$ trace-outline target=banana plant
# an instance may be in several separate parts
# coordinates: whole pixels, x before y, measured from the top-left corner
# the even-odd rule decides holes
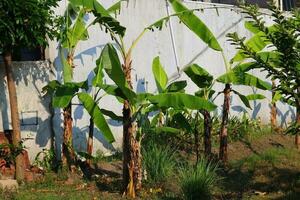
[[[197,110],[195,114],[185,109],[183,110],[172,110],[166,114],[166,111],[157,113],[158,114],[152,118],[157,121],[159,125],[163,124],[161,119],[165,114],[171,123],[169,123],[177,126],[175,127],[185,130],[185,131],[194,135],[195,150],[197,159],[196,164],[200,156],[199,148],[199,144],[200,136],[198,128],[199,124],[191,124],[187,118],[194,118],[199,121],[199,113],[202,113],[204,117],[204,138],[205,154],[208,158],[211,154],[211,143],[210,139],[211,127],[212,126],[210,112],[205,109]],[[195,95],[209,101],[214,91],[211,89],[213,78],[206,70],[195,64],[186,68],[184,71],[200,88],[205,88],[205,95],[200,92],[204,91],[200,91]],[[155,58],[153,64],[152,70],[156,81],[157,88],[159,93],[172,92],[171,88],[176,88],[177,91],[183,91],[187,84],[186,81],[181,81],[173,82],[167,86],[168,78],[164,70],[159,61],[159,58]],[[165,119],[166,123],[169,121]]]
[[[75,67],[73,62],[75,50],[78,43],[82,40],[87,40],[88,36],[87,28],[85,26],[84,17],[87,11],[83,8],[76,7],[69,3],[69,6],[64,17],[66,24],[62,27],[60,36],[59,40],[60,42],[60,46],[59,53],[63,68],[63,84],[67,85],[73,81],[73,68]],[[73,168],[75,156],[73,148],[72,139],[72,105],[70,100],[69,104],[63,107],[64,127],[63,138],[62,153],[63,151],[62,157],[63,165],[69,164],[67,165]],[[71,15],[76,18],[72,23]],[[65,56],[64,51],[68,51]],[[53,105],[56,106],[55,102]]]
[[[225,164],[227,161],[227,130],[228,118],[230,106],[230,98],[231,92],[239,96],[240,100],[247,106],[245,107],[251,108],[247,97],[237,91],[232,89],[232,85],[241,85],[246,86],[255,87],[262,90],[271,90],[271,85],[262,80],[257,77],[246,72],[244,68],[253,64],[251,63],[247,63],[243,64],[239,64],[233,67],[230,65],[226,73],[222,75],[216,79],[217,82],[225,84],[225,88],[223,92],[224,96],[224,100],[223,109],[221,129],[220,133],[221,137],[219,157]],[[252,94],[251,97],[252,100],[264,98],[261,94]]]
[[[213,76],[211,75],[204,69],[198,65],[197,64],[193,64],[188,67],[184,70],[185,74],[198,86],[200,90],[194,94],[197,96],[202,97],[207,100],[211,100],[212,96],[215,92],[212,88],[213,84]],[[210,158],[211,154],[211,139],[212,119],[210,113],[208,110],[203,109],[199,111],[203,116],[204,120],[204,153],[207,158]],[[197,153],[197,158],[199,157]],[[198,149],[196,146],[196,150]],[[194,142],[197,143],[197,141]]]
[[[201,20],[195,20],[191,11],[184,8],[180,2],[171,0],[170,2],[172,6],[178,8],[175,14],[161,19],[152,24],[144,29],[138,37],[133,42],[129,49],[125,49],[123,41],[124,34],[121,34],[113,30],[114,26],[109,27],[105,26],[106,29],[110,34],[120,51],[122,62],[117,62],[115,58],[111,60],[112,66],[120,64],[122,71],[125,75],[125,79],[120,79],[114,80],[118,89],[113,89],[110,87],[106,88],[107,92],[115,94],[120,94],[120,89],[123,97],[123,174],[123,178],[124,194],[133,197],[135,196],[135,190],[138,190],[141,186],[141,175],[142,177],[140,161],[140,142],[137,139],[136,135],[137,131],[135,120],[132,120],[136,110],[135,105],[137,96],[132,92],[131,68],[132,58],[131,60],[132,51],[146,32],[155,29],[162,29],[163,25],[172,17],[176,16],[181,17],[183,22],[187,24],[197,25],[198,26],[195,30],[204,42],[210,47],[214,49],[220,49],[220,47],[211,36],[213,35]],[[163,93],[153,96],[148,96],[148,100],[152,103],[160,107],[174,107],[176,108],[186,106],[192,109],[199,108],[200,105],[204,107],[207,101],[195,96],[177,92],[168,94]],[[115,51],[112,45],[105,50],[110,54],[114,54]],[[111,70],[111,76],[115,76],[116,71]],[[193,98],[196,102],[190,101]],[[119,71],[118,75],[122,74]],[[139,152],[138,155],[134,152]]]
[[[197,109],[204,108],[210,110],[215,109],[215,105],[200,98],[180,92],[186,85],[186,83],[182,81],[166,86],[167,77],[160,63],[159,58],[155,58],[153,62],[153,69],[155,80],[159,89],[160,93],[156,95],[148,93],[142,93],[138,94],[133,91],[127,79],[129,75],[124,70],[124,66],[121,62],[116,49],[112,44],[107,44],[104,48],[98,60],[97,70],[97,74],[93,82],[95,86],[103,88],[107,93],[116,97],[120,102],[124,104],[122,120],[123,118],[123,145],[124,163],[128,167],[124,167],[124,174],[123,174],[125,194],[132,197],[135,197],[136,193],[141,187],[142,172],[141,149],[141,143],[143,132],[150,128],[154,131],[177,131],[169,127],[151,127],[145,124],[149,123],[148,117],[149,112],[167,109],[171,107],[175,109],[184,109],[182,108]],[[116,85],[107,85],[103,83],[103,79],[104,75],[103,70],[114,83]]]
[[[88,1],[69,0],[69,4],[63,19],[65,22],[61,28],[60,36],[58,39],[60,44],[59,53],[63,68],[63,79],[61,85],[52,83],[49,84],[49,87],[45,87],[45,89],[50,88],[52,90],[51,94],[54,95],[53,100],[54,100],[57,94],[64,99],[62,93],[63,89],[67,90],[68,99],[74,96],[79,88],[74,86],[73,79],[74,59],[74,55],[76,48],[80,41],[84,41],[88,39],[88,28],[96,23],[99,23],[105,27],[109,28],[114,32],[121,34],[125,33],[125,28],[120,25],[118,21],[111,17],[109,11],[104,8],[99,2],[90,0]],[[62,148],[63,156],[62,156],[63,164],[68,164],[68,166],[72,168],[75,160],[73,147],[72,144],[72,105],[70,100],[68,105],[63,106],[64,125],[63,142]],[[84,94],[78,94],[78,98],[84,102],[83,104],[88,111],[92,112],[89,106],[95,103]],[[87,24],[84,19],[85,15],[92,12],[92,13],[97,16],[91,23]],[[108,141],[113,142],[113,137],[112,139],[109,132],[107,136]],[[62,106],[53,102],[54,107],[60,107]],[[113,11],[117,8],[115,6],[109,10]],[[53,86],[58,86],[55,88],[51,88]],[[95,116],[91,116],[92,119]]]

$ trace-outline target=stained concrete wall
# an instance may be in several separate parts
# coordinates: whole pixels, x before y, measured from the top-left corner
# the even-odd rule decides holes
[[[51,123],[50,100],[48,97],[44,97],[41,92],[43,87],[51,78],[50,67],[49,62],[13,62],[13,71],[16,81],[17,97],[21,123],[21,136],[24,141],[24,145],[29,153],[30,160],[33,161],[37,153],[41,151],[44,148],[49,148],[51,133]],[[11,130],[10,107],[4,68],[3,64],[1,62],[0,67],[0,89],[1,93],[0,98],[0,106],[1,110],[0,117],[0,133],[4,130]]]
[[[141,40],[134,50],[132,55],[133,61],[133,69],[132,73],[134,89],[138,92],[155,92],[156,88],[151,68],[152,61],[154,57],[159,56],[164,67],[170,77],[174,80],[187,79],[185,75],[178,72],[177,68],[181,68],[190,63],[196,63],[205,68],[216,77],[225,72],[224,62],[220,53],[210,49],[183,25],[176,18],[172,18],[161,31],[148,32]],[[236,52],[235,48],[230,45],[225,35],[230,32],[237,32],[243,36],[249,37],[252,35],[244,29],[244,15],[236,8],[229,5],[212,4],[199,2],[185,1],[186,5],[190,8],[202,8],[203,12],[196,13],[209,27],[216,36],[224,51],[225,55],[229,60]],[[121,12],[118,18],[122,25],[127,26],[127,32],[124,39],[127,49],[144,28],[160,18],[168,15],[168,9],[172,14],[172,9],[168,7],[165,0],[131,0],[123,3]],[[92,71],[103,47],[107,42],[111,42],[110,37],[97,26],[92,26],[89,30],[89,40],[80,43],[75,54],[75,60],[74,81],[84,81],[88,76],[91,81],[93,75]],[[271,93],[255,89],[250,87],[234,86],[233,88],[246,95],[254,92],[264,94],[268,98],[262,101],[256,101],[251,103],[253,110],[247,109],[235,95],[231,99],[231,115],[241,115],[246,112],[253,118],[259,118],[265,123],[269,123],[270,111],[269,104],[271,100]],[[89,116],[75,98],[73,108],[74,142],[75,146],[78,151],[86,151],[86,145],[89,121]],[[30,151],[36,153],[37,147],[41,147],[46,146],[46,142],[49,138],[49,123],[45,120],[49,114],[46,105],[39,97],[35,84],[31,83],[29,88],[26,84],[20,82],[19,90],[27,95],[27,99],[33,95],[25,92],[33,90],[36,96],[34,105],[40,105],[33,109],[46,114],[42,121],[45,121],[44,131],[39,132],[45,132],[42,141],[42,145],[39,144],[38,139],[33,139],[31,143],[33,147]],[[94,148],[94,153],[98,150],[107,153],[120,149],[122,141],[122,125],[108,119],[108,121],[116,138],[116,142],[112,144],[108,144],[104,139],[101,133],[95,129]],[[61,79],[61,64],[58,54],[58,42],[52,41],[49,47],[49,54],[50,60],[56,70],[53,78]],[[294,109],[280,103],[278,109],[279,113],[278,122],[279,125],[285,125],[290,119],[295,117]],[[99,103],[100,107],[113,110],[116,114],[121,114],[122,105],[113,98],[106,96]],[[56,136],[57,146],[60,147],[62,137],[61,110],[57,109],[55,115],[53,122],[53,126]],[[26,99],[20,101],[21,111],[30,109],[32,104]],[[198,90],[196,85],[189,81],[187,91],[191,94]],[[218,96],[215,103],[219,106],[215,114],[220,114],[222,102],[222,96]],[[62,15],[66,6],[66,2],[64,0],[55,12]],[[222,91],[224,86],[220,84],[215,84],[215,91]],[[102,0],[105,6],[111,5],[115,1],[111,0]],[[263,78],[263,73],[259,71],[250,72]],[[39,82],[39,88],[47,82],[50,75],[43,82]],[[270,24],[270,18],[266,15],[265,20]],[[92,87],[89,92],[94,95],[95,91]],[[35,129],[39,131],[38,125],[29,130]],[[85,20],[92,20],[91,15]],[[112,83],[107,78],[107,83]],[[28,89],[21,89],[21,86],[27,88]],[[24,134],[29,132],[24,130]],[[27,105],[25,110],[24,106]]]

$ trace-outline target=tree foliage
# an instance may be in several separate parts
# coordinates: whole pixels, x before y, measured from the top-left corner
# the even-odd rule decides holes
[[[239,51],[236,57],[241,57],[253,60],[252,68],[259,68],[267,73],[267,76],[280,83],[273,89],[277,92],[282,95],[284,101],[296,107],[299,112],[300,106],[300,39],[299,31],[300,19],[300,12],[297,10],[293,11],[290,15],[286,15],[273,5],[269,9],[271,13],[273,24],[268,26],[263,19],[263,13],[260,12],[258,7],[252,5],[248,6],[242,5],[243,11],[248,17],[247,28],[255,34],[250,40],[246,41],[246,39],[241,37],[236,33],[229,34],[230,40],[239,50]],[[256,46],[254,46],[248,42],[254,39],[252,38],[257,38],[256,42]],[[255,47],[260,46],[260,49]]]
[[[47,44],[46,36],[53,40],[57,34],[57,28],[58,18],[55,17],[54,12],[52,8],[57,6],[58,0],[29,0],[25,1],[21,0],[0,0],[0,31],[1,35],[0,40],[0,52],[15,47],[29,47],[46,46]]]

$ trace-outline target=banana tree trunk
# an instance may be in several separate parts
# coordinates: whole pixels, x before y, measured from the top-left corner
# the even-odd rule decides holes
[[[276,102],[272,102],[274,103],[271,103],[271,123],[272,131],[276,130],[277,126],[277,111]],[[273,98],[275,94],[274,90],[276,86],[274,79],[272,82],[272,96]]]
[[[224,100],[222,117],[222,121],[220,133],[220,142],[219,159],[225,164],[226,164],[228,159],[227,150],[227,139],[228,131],[227,129],[229,116],[230,100],[231,85],[230,84],[226,84],[223,92],[224,94]]]
[[[204,149],[205,147],[204,151],[206,158],[210,158],[211,154],[211,133],[212,125],[212,121],[210,113],[206,110],[202,110],[201,112],[204,118]]]
[[[89,133],[89,135],[87,145],[87,153],[90,155],[92,155],[93,148],[93,144],[94,128],[94,122],[92,118],[90,118]],[[90,166],[91,162],[91,159],[89,159],[88,158],[87,162]]]
[[[4,62],[6,75],[8,88],[9,97],[11,113],[11,119],[13,131],[12,139],[13,141],[13,145],[16,146],[20,145],[21,140],[20,123],[18,107],[17,95],[16,90],[12,68],[12,54],[10,50],[3,52],[3,56]],[[24,179],[23,154],[19,154],[16,158],[15,165],[16,172],[15,174],[15,178],[20,181],[21,181],[25,180]]]
[[[72,107],[70,103],[66,108],[63,109],[64,123],[63,145],[63,164],[64,166],[68,166],[70,169],[74,164],[74,155],[72,141],[72,117],[71,112],[72,114]]]
[[[68,166],[73,172],[75,169],[74,165],[75,161],[75,154],[73,149],[72,126],[72,121],[73,123],[72,114],[72,104],[70,103],[67,107],[63,109],[64,125],[63,141],[62,150],[63,153],[62,158],[63,166]],[[73,62],[73,53],[70,53],[67,58],[67,61],[70,67],[71,65],[72,69],[74,65]]]
[[[142,185],[142,175],[141,154],[141,147],[140,142],[136,138],[138,128],[136,123],[133,121],[132,116],[133,115],[132,108],[129,101],[125,99],[123,107],[123,179],[124,195],[128,195],[127,196],[135,199],[137,190],[141,189]],[[129,86],[132,88],[131,77],[131,60],[129,56],[125,60],[125,62],[123,66],[123,70],[127,81]]]

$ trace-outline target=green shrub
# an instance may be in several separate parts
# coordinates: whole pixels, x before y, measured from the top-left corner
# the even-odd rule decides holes
[[[189,166],[185,168],[182,168],[180,172],[180,186],[183,193],[185,199],[188,200],[204,200],[211,199],[212,195],[212,191],[213,187],[217,184],[220,179],[216,172],[217,172],[218,168],[218,165],[211,162],[209,162],[204,159],[200,159],[200,160],[196,167],[193,167]]]
[[[158,145],[153,142],[149,142],[143,150],[143,161],[144,169],[146,169],[147,175],[147,180],[150,182],[159,182],[163,181],[173,173],[176,162],[175,161],[174,151],[169,147],[167,146],[162,146]]]
[[[42,167],[44,170],[48,171],[53,170],[58,168],[60,164],[57,160],[55,151],[52,147],[51,149],[44,149],[37,154],[34,160],[33,166],[34,165],[38,167]]]

